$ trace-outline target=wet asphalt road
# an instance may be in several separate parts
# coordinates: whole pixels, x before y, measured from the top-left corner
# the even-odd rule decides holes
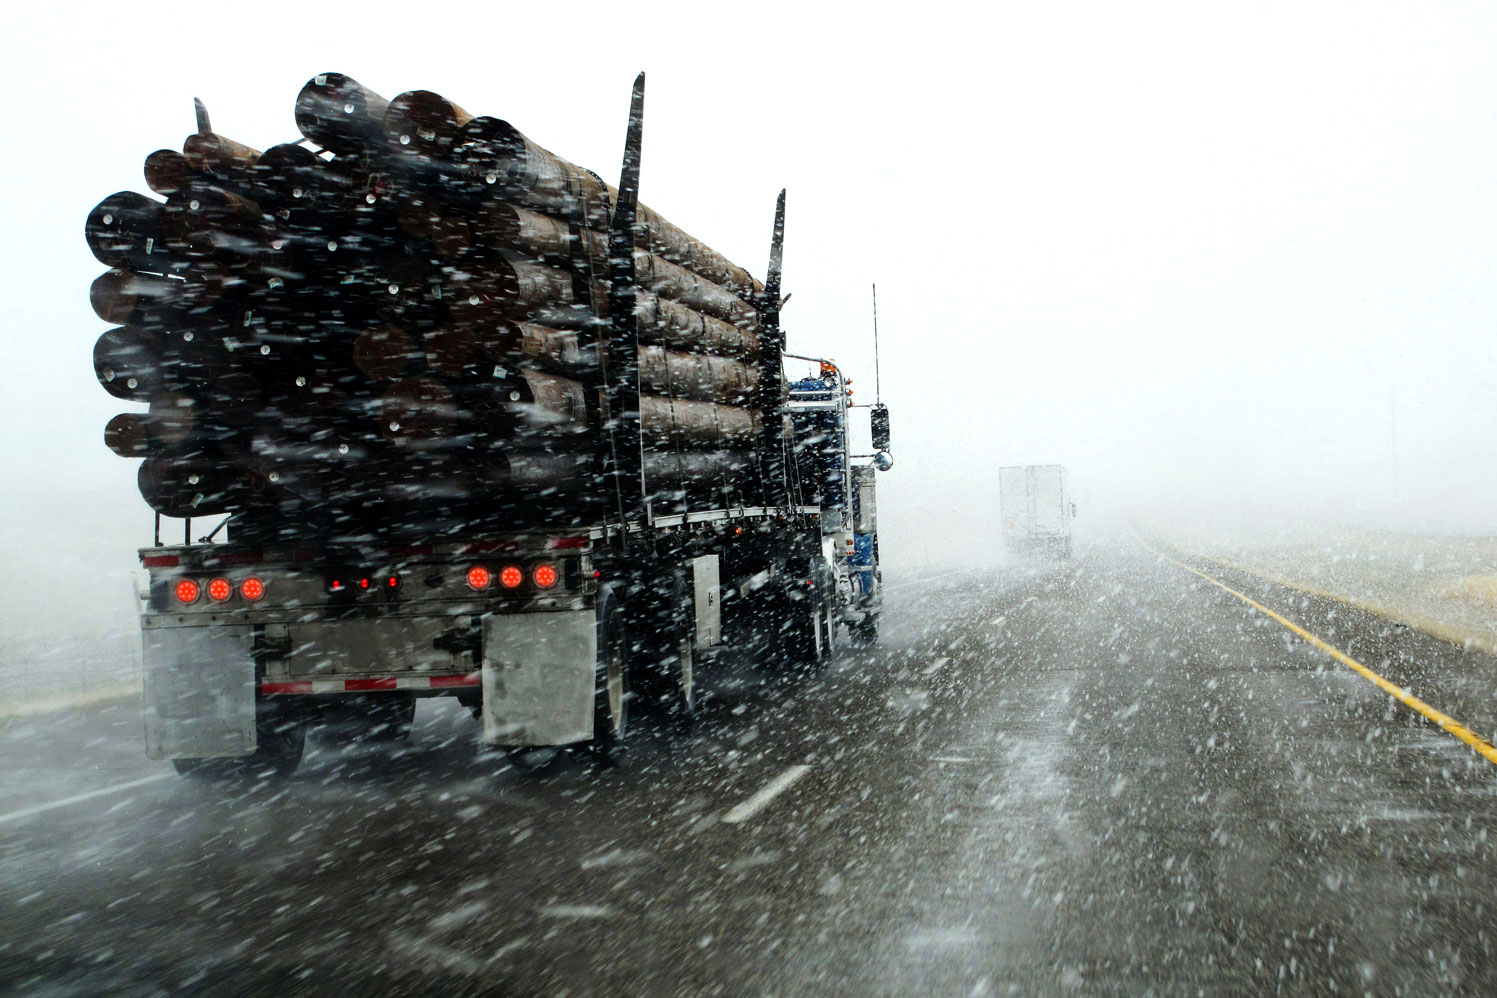
[[[884,646],[868,653],[846,647],[821,675],[776,675],[730,660],[708,674],[699,723],[686,737],[646,733],[614,768],[566,761],[536,776],[477,746],[477,725],[451,703],[424,702],[410,744],[398,750],[314,740],[301,770],[287,783],[229,790],[180,779],[142,756],[135,704],[0,723],[0,993],[63,995],[190,993],[483,994],[1412,994],[1497,992],[1497,953],[1493,953],[1497,768],[1242,602],[1127,542],[1058,568],[963,573],[891,589]],[[1497,729],[1497,662],[1351,610],[1237,576],[1223,577],[1490,738]],[[724,818],[794,765],[800,778],[743,822]],[[133,788],[29,814],[37,806],[144,778]]]

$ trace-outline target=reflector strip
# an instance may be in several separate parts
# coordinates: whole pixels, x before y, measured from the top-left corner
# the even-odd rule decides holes
[[[262,692],[266,695],[273,695],[297,693],[311,693],[316,691],[312,682],[271,682],[267,681],[262,684]]]
[[[142,558],[142,565],[147,568],[176,567],[180,564],[179,557],[175,555],[147,555]]]
[[[430,677],[429,682],[430,688],[445,688],[471,686],[480,685],[480,673],[473,673],[468,675],[456,676],[446,676]]]
[[[394,689],[398,688],[397,679],[393,678],[388,678],[345,680],[344,684],[346,691],[368,691]]]
[[[463,546],[462,552],[468,554],[485,553],[501,551],[516,551],[520,547],[517,541],[505,541],[503,542],[471,542]]]
[[[463,675],[411,676],[337,680],[287,681],[278,682],[264,681],[261,688],[262,694],[268,696],[291,694],[310,694],[404,690],[412,690],[475,687],[481,685],[481,673],[476,672]]]
[[[421,556],[433,554],[434,549],[431,545],[418,545],[416,546],[397,548],[389,548],[385,549],[385,553],[392,556]]]

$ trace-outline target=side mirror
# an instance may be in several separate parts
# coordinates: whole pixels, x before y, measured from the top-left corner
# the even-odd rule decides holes
[[[890,470],[893,466],[893,458],[887,451],[879,450],[873,457],[872,463],[874,468],[878,471],[885,471]]]
[[[890,428],[889,413],[887,407],[880,404],[873,407],[870,414],[871,435],[874,451],[888,451],[890,447]]]

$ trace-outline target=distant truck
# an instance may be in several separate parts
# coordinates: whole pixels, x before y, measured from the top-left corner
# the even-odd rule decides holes
[[[1000,512],[1005,549],[1009,554],[1025,558],[1070,559],[1072,551],[1071,521],[1076,517],[1076,507],[1069,497],[1066,468],[1059,465],[1002,466],[999,471]]]

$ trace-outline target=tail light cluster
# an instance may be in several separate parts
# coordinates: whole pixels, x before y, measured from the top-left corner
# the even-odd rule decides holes
[[[533,593],[581,585],[575,560],[565,560],[568,581],[563,581],[564,565],[556,561],[544,560],[525,564],[510,562],[495,565],[473,564],[466,571],[465,580],[470,590]],[[256,576],[232,579],[223,575],[208,579],[182,578],[177,580],[172,591],[179,605],[227,603],[237,595],[247,602],[259,602],[267,592],[266,580]],[[349,597],[382,591],[392,595],[401,588],[402,580],[399,574],[372,575],[355,572],[324,575],[327,593],[334,596]]]
[[[256,602],[265,595],[266,588],[263,580],[253,575],[236,582],[224,577],[214,577],[205,584],[190,578],[181,579],[175,584],[174,593],[178,603],[185,605],[195,604],[205,597],[212,603],[225,603],[237,592],[247,601]]]
[[[561,580],[560,570],[555,562],[541,561],[526,568],[516,563],[503,564],[495,571],[482,564],[471,565],[466,574],[466,582],[470,589],[481,591],[496,587],[502,591],[515,591],[521,589],[528,581],[532,588],[543,591],[555,588]]]
[[[335,575],[327,578],[327,591],[331,594],[344,594],[364,592],[383,591],[395,592],[401,585],[401,577],[396,574],[377,576],[355,575]]]

